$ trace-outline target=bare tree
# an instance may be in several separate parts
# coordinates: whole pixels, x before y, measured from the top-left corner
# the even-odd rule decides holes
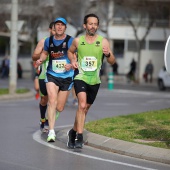
[[[122,18],[132,27],[135,38],[137,55],[138,59],[137,70],[137,81],[139,84],[139,75],[141,56],[141,51],[145,41],[151,29],[156,23],[157,19],[160,18],[162,11],[163,8],[166,8],[167,2],[163,2],[155,1],[155,2],[148,0],[139,0],[135,1],[131,0],[114,0],[116,4],[121,6],[123,7],[122,14]],[[140,28],[144,28],[145,32],[144,30],[142,37],[139,37],[139,30]],[[136,14],[138,18],[134,18],[136,17],[131,15]]]

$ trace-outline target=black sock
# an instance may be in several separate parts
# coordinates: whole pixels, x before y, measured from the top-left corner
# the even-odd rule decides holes
[[[77,139],[82,140],[83,140],[83,134],[81,133],[82,134],[78,133],[77,135]]]
[[[40,112],[41,119],[45,119],[45,114],[47,109],[47,105],[45,106],[41,106],[43,105],[39,104]]]
[[[73,129],[69,130],[71,131],[71,133],[76,135],[76,131]]]
[[[78,136],[83,136],[83,134],[81,133],[77,133]]]

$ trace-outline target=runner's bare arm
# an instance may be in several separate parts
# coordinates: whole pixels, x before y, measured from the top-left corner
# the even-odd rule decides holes
[[[77,68],[78,67],[77,62],[77,55],[76,57],[75,52],[77,49],[79,38],[75,38],[72,43],[72,44],[69,49],[67,53],[68,55],[69,60],[70,60],[73,67],[73,68]]]
[[[108,41],[105,37],[102,42],[103,52],[103,53],[107,59],[108,60],[106,61],[112,65],[115,63],[115,57],[110,48],[109,42]]]
[[[72,64],[66,64],[65,66],[65,70],[68,71],[71,69],[72,69]]]
[[[32,60],[35,61],[39,59],[40,57],[41,52],[42,53],[44,46],[44,44],[45,40],[43,39],[41,39],[38,43],[34,51],[32,56]]]
[[[47,51],[43,50],[40,56],[40,57],[36,62],[37,66],[41,65],[46,59],[48,55],[48,52]]]

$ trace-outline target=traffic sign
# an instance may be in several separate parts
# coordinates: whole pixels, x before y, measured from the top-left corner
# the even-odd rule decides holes
[[[164,54],[164,61],[167,72],[170,73],[170,35],[166,43]]]

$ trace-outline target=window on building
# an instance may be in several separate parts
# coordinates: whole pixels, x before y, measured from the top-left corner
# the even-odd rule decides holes
[[[114,40],[113,43],[113,47],[114,55],[117,57],[123,57],[124,49],[124,40]]]
[[[5,54],[8,53],[7,56],[9,53],[9,49],[10,47],[9,42],[9,38],[7,37],[0,37],[0,56],[4,57]]]
[[[136,46],[136,42],[131,40],[129,40],[128,43],[128,51],[136,51],[137,47]]]
[[[30,57],[31,55],[31,44],[27,42],[22,42],[20,48],[19,49],[18,56],[25,57]]]
[[[165,46],[165,42],[163,41],[149,41],[149,49],[152,50],[164,50]]]
[[[129,40],[128,43],[128,51],[131,51],[136,52],[137,50],[136,41]],[[145,42],[142,44],[142,48],[140,49],[145,49]]]

